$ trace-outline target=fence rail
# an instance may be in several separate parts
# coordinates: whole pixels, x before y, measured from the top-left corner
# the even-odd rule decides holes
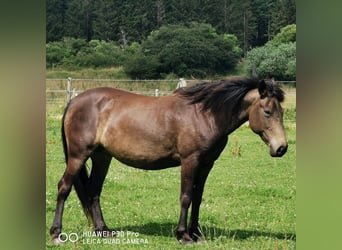
[[[154,96],[170,94],[177,86],[179,79],[165,80],[135,80],[101,79],[74,79],[70,78],[65,79],[61,78],[53,79],[46,79],[46,102],[62,102],[66,103],[70,100],[75,96],[85,90],[96,87],[105,86],[119,88],[141,94]],[[276,81],[279,83],[283,84],[285,88],[287,95],[295,95],[295,91],[294,89],[286,86],[295,86],[296,82],[294,81]],[[194,84],[198,82],[198,80],[194,80],[186,80],[188,86]],[[200,80],[203,81],[213,81],[211,80]]]

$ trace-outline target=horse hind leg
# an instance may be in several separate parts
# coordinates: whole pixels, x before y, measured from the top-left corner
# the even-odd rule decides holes
[[[112,158],[113,157],[103,150],[103,148],[98,148],[90,157],[92,161],[92,168],[87,188],[87,192],[89,199],[89,207],[95,231],[109,231],[104,220],[100,204],[100,197],[102,190],[103,184]]]
[[[78,159],[73,158],[69,158],[66,169],[61,179],[58,184],[58,188],[57,201],[54,219],[52,225],[50,229],[50,234],[52,238],[52,241],[56,244],[62,243],[59,237],[62,229],[62,219],[64,207],[64,204],[68,197],[70,193],[75,177],[78,173],[80,169],[83,164],[83,162]]]

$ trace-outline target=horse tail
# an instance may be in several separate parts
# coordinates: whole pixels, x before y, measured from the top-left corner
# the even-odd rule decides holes
[[[84,212],[88,219],[91,219],[90,205],[89,196],[87,192],[87,185],[89,180],[89,176],[87,172],[86,165],[83,165],[80,170],[78,174],[75,177],[73,184],[78,197],[81,203]],[[68,149],[66,137],[65,132],[64,123],[65,117],[69,107],[70,103],[69,101],[63,113],[61,131],[62,137],[63,147],[65,158],[66,163],[68,163]]]
[[[66,163],[68,162],[67,143],[65,133],[64,123],[65,117],[69,107],[70,103],[71,102],[69,102],[66,107],[63,114],[61,128],[61,132],[63,145],[63,149]]]
[[[78,197],[80,201],[84,212],[89,221],[92,222],[92,218],[90,210],[90,200],[89,196],[87,192],[87,184],[89,180],[89,176],[87,172],[86,166],[84,164],[80,170],[77,176],[74,181],[74,187]]]

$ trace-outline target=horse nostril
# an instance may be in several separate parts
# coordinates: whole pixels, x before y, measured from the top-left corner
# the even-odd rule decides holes
[[[277,153],[276,151],[277,156],[282,156],[286,153],[288,146],[287,145],[285,146],[281,146],[277,149]]]

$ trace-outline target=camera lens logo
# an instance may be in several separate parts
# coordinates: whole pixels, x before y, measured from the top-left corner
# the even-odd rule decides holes
[[[71,234],[64,233],[60,233],[58,237],[58,240],[63,243],[68,241],[73,242],[77,242],[79,238],[77,234],[75,233],[69,233]]]

